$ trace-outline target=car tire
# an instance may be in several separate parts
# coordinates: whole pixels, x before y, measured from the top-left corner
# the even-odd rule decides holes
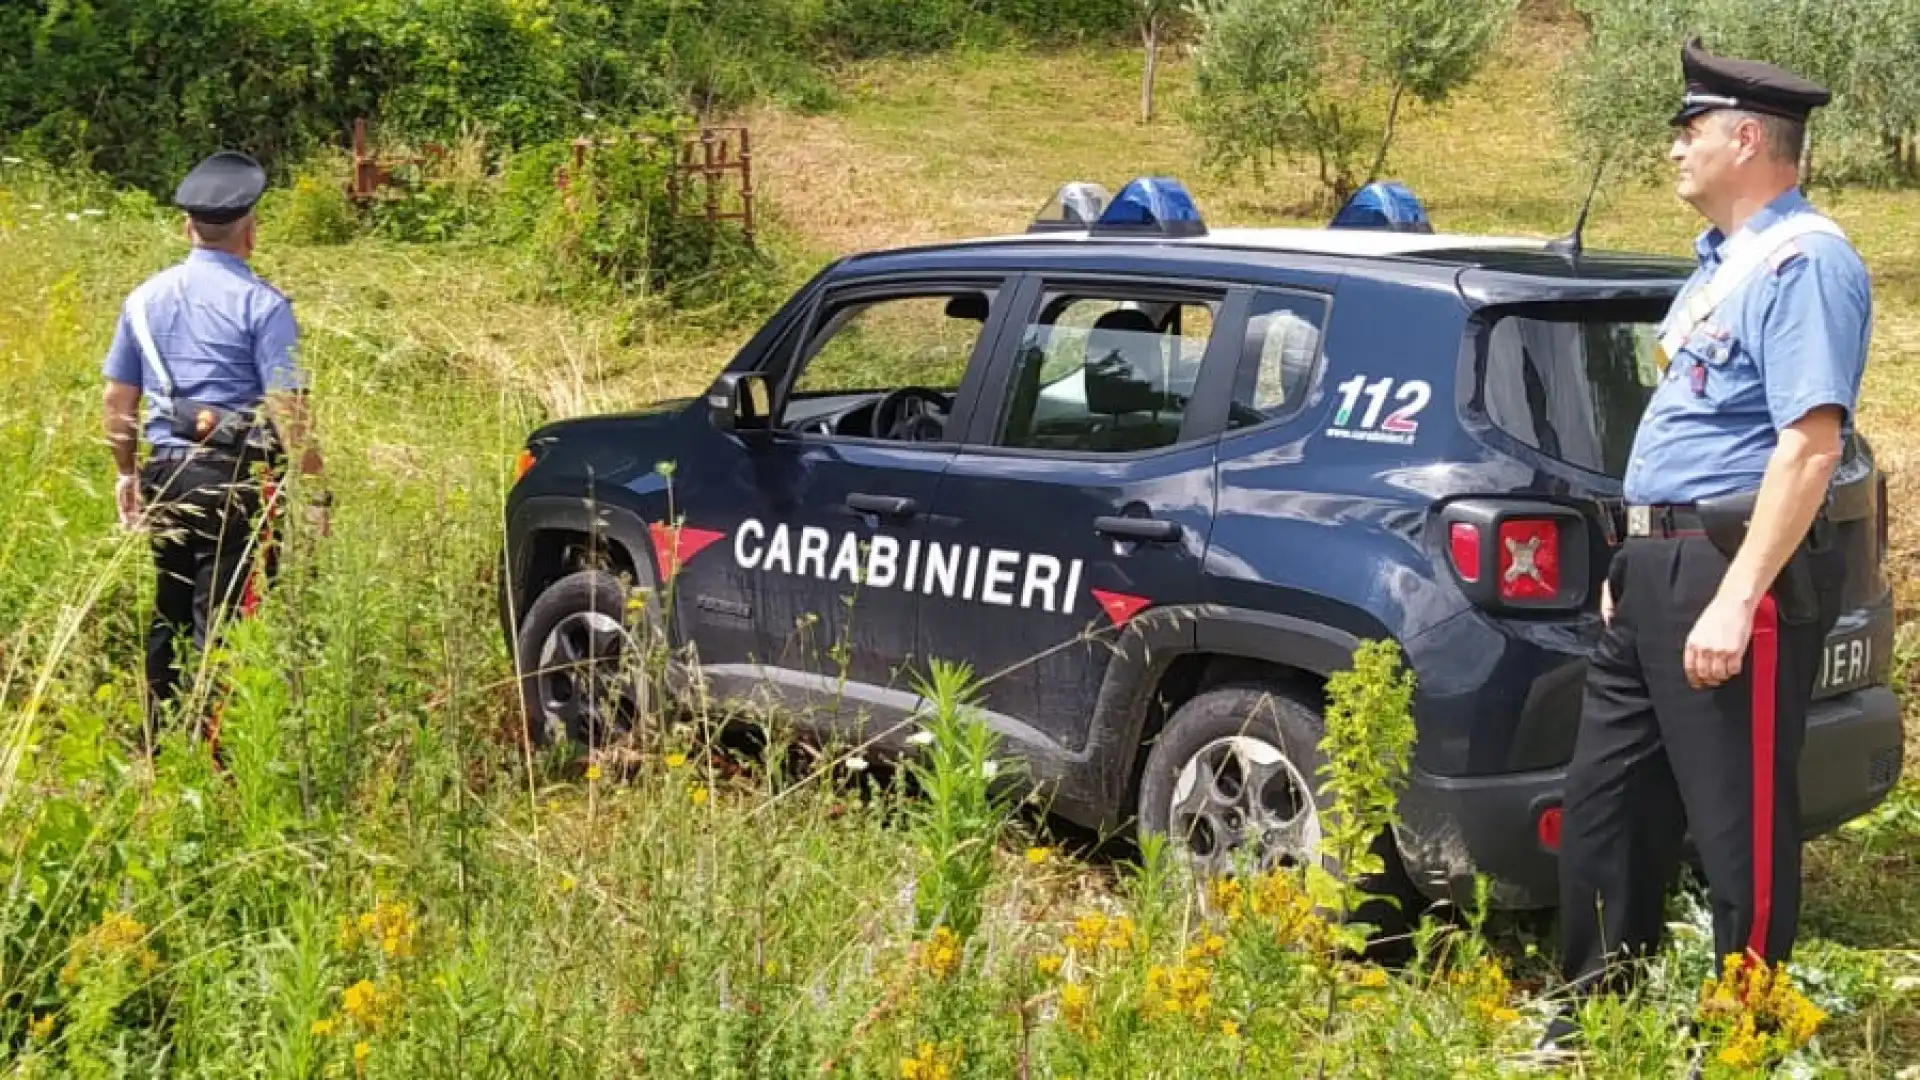
[[[1141,831],[1168,836],[1175,851],[1200,873],[1227,872],[1226,860],[1245,838],[1223,835],[1237,818],[1243,824],[1260,814],[1269,828],[1282,821],[1280,850],[1265,861],[1298,862],[1313,856],[1332,862],[1320,848],[1318,822],[1331,800],[1320,793],[1320,770],[1327,759],[1318,745],[1325,727],[1321,715],[1284,686],[1241,682],[1205,690],[1175,710],[1149,753],[1140,782],[1137,811]],[[1412,928],[1428,903],[1406,872],[1390,832],[1383,832],[1371,847],[1385,862],[1385,871],[1361,882],[1369,893],[1392,900],[1367,900],[1349,918],[1375,926],[1369,951],[1379,960],[1405,954]]]
[[[537,597],[522,620],[518,638],[521,692],[531,742],[545,748],[563,739],[585,748],[600,746],[631,731],[645,713],[653,697],[643,667],[645,617],[636,619],[629,609],[630,591],[621,578],[601,569],[576,571],[554,582]]]

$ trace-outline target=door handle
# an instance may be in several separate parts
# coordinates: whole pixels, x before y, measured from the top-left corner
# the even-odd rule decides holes
[[[917,504],[912,498],[900,496],[886,496],[854,492],[847,495],[845,501],[847,507],[858,512],[897,517],[914,515],[917,511]]]
[[[1103,516],[1095,519],[1094,525],[1096,532],[1112,538],[1161,542],[1173,542],[1181,539],[1183,528],[1177,521],[1149,518]]]

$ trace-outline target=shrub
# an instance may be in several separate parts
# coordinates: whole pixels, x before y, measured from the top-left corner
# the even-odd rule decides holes
[[[343,184],[330,170],[304,168],[288,188],[271,192],[262,201],[260,212],[263,224],[294,243],[329,245],[344,243],[356,235],[359,225]]]

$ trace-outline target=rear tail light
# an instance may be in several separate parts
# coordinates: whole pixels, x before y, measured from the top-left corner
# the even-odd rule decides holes
[[[1436,513],[1444,528],[1444,552],[1433,553],[1448,563],[1458,588],[1473,602],[1483,608],[1511,613],[1531,611],[1564,615],[1590,605],[1589,582],[1598,571],[1590,565],[1590,522],[1580,509],[1536,500],[1491,497],[1462,499],[1442,505]]]
[[[535,463],[536,458],[531,449],[522,449],[516,458],[514,474],[514,479],[516,483],[525,476]]]
[[[1498,588],[1501,599],[1511,601],[1551,600],[1559,594],[1561,587],[1559,525],[1554,519],[1506,519],[1498,526]]]
[[[1562,839],[1563,813],[1560,807],[1554,806],[1542,811],[1536,822],[1537,837],[1542,847],[1549,851],[1557,852],[1560,848]]]
[[[1449,548],[1454,568],[1463,580],[1472,583],[1480,581],[1481,559],[1481,532],[1479,526],[1465,522],[1451,522],[1449,533]]]

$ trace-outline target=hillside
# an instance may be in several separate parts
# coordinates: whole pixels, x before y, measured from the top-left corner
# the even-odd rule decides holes
[[[339,505],[329,540],[293,534],[289,574],[265,611],[201,672],[226,695],[224,773],[175,738],[153,766],[134,754],[141,619],[151,587],[142,543],[112,528],[110,470],[99,436],[98,364],[124,291],[183,251],[176,222],[139,197],[6,161],[0,180],[0,762],[0,993],[0,1076],[546,1077],[667,1076],[1051,1077],[1300,1075],[1325,1051],[1334,1076],[1508,1076],[1553,999],[1550,933],[1524,917],[1436,930],[1430,955],[1406,970],[1324,962],[1324,927],[1275,880],[1204,912],[1158,866],[1086,850],[1018,812],[980,832],[992,854],[975,864],[937,847],[944,818],[999,821],[973,784],[984,764],[958,751],[941,763],[935,799],[909,797],[842,752],[793,748],[777,723],[764,753],[714,740],[712,715],[646,734],[638,753],[581,768],[522,752],[511,666],[493,609],[500,506],[520,439],[539,418],[621,408],[700,390],[755,327],[542,298],[526,251],[475,244],[291,244],[269,219],[259,269],[296,299]],[[1136,122],[1138,52],[1091,48],[1049,52],[978,51],[849,67],[833,110],[752,109],[757,182],[793,279],[850,250],[1019,229],[1061,181],[1169,174],[1185,180],[1214,224],[1319,223],[1304,174],[1282,173],[1267,187],[1207,175],[1175,117],[1190,71],[1178,55],[1163,61],[1160,120]],[[1920,723],[1912,725],[1908,778],[1885,809],[1809,849],[1799,984],[1828,1015],[1803,1062],[1812,1076],[1906,1077],[1920,1056]],[[1565,23],[1528,21],[1459,101],[1406,116],[1388,171],[1420,193],[1441,230],[1564,233],[1590,178],[1564,158],[1549,109],[1555,60],[1576,42]],[[1868,256],[1878,293],[1875,343],[1860,421],[1892,475],[1901,617],[1920,604],[1920,395],[1920,194],[1814,190]],[[1609,1046],[1565,1077],[1672,1076],[1703,975],[1701,941],[1683,930],[1650,994],[1602,1015]],[[1589,243],[1680,254],[1699,224],[1658,184],[1609,184],[1593,213]],[[922,932],[913,901],[937,877],[977,891],[982,928],[965,943]],[[1698,930],[1699,910],[1680,903],[1673,918]]]

